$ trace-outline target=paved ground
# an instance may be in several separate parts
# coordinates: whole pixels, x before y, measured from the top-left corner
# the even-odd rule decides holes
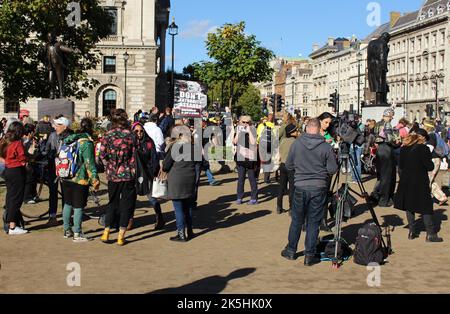
[[[290,219],[288,214],[280,215],[274,214],[276,185],[260,185],[260,206],[235,205],[236,174],[216,176],[224,184],[213,188],[205,185],[200,188],[199,210],[195,212],[194,221],[195,231],[200,235],[186,245],[169,241],[175,230],[174,216],[170,202],[163,205],[164,216],[169,223],[164,231],[156,232],[152,231],[155,220],[154,212],[142,198],[139,202],[136,218],[136,229],[128,234],[129,244],[121,248],[114,244],[103,244],[99,239],[102,229],[95,220],[85,221],[84,228],[85,232],[96,239],[92,243],[76,244],[62,237],[62,227],[45,229],[45,221],[31,221],[29,228],[33,233],[19,237],[8,237],[5,233],[0,233],[0,293],[149,293],[153,292],[194,293],[428,293],[450,293],[450,245],[450,233],[447,218],[448,207],[435,207],[436,212],[435,219],[446,242],[442,244],[425,244],[425,231],[416,241],[407,241],[406,214],[391,208],[376,210],[381,223],[392,227],[392,245],[396,253],[389,258],[389,263],[381,268],[381,287],[368,287],[366,279],[370,271],[349,261],[339,270],[332,269],[330,263],[322,263],[312,268],[303,267],[303,256],[293,262],[280,258],[280,251],[285,246]],[[356,209],[357,217],[344,224],[343,235],[348,242],[354,243],[357,231],[371,216],[368,212],[364,212],[364,204]],[[69,287],[66,280],[70,272],[67,268],[68,263],[77,262],[81,268],[81,287]],[[46,202],[24,210],[41,210]],[[0,187],[0,204],[4,199],[4,187]],[[374,181],[365,184],[367,190],[371,191]],[[106,205],[106,195],[102,195],[101,205]],[[117,234],[113,234],[111,238],[116,239]]]

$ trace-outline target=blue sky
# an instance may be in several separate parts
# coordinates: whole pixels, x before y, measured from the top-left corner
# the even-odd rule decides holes
[[[274,51],[276,55],[289,57],[308,56],[312,51],[313,42],[323,46],[329,37],[350,37],[355,34],[358,38],[364,38],[377,27],[368,25],[367,18],[371,12],[367,10],[367,5],[374,2],[379,4],[381,16],[381,23],[388,22],[390,11],[399,11],[403,13],[418,10],[424,1],[420,0],[381,0],[375,1],[363,0],[230,0],[171,0],[172,7],[171,16],[175,17],[180,33],[175,39],[175,69],[180,72],[183,67],[193,62],[207,59],[204,42],[207,32],[226,23],[235,23],[242,20],[246,22],[246,33],[255,34],[262,45]],[[167,38],[167,67],[171,68],[171,36]]]

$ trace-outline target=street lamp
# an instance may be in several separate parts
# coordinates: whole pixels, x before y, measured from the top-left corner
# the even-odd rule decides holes
[[[127,68],[129,57],[129,55],[127,51],[123,54],[123,57],[125,65],[125,80],[124,97],[124,108],[126,111],[127,103]]]
[[[361,67],[362,55],[361,51],[358,51],[357,55],[358,65],[358,90],[357,88],[358,96],[358,103],[357,107],[358,109],[357,114],[360,115],[361,97],[360,93],[361,75]]]
[[[292,81],[292,105],[295,110],[295,103],[294,105],[295,95],[294,97],[295,89],[295,78],[293,75],[291,79]]]
[[[174,103],[174,42],[175,36],[178,35],[178,27],[175,23],[175,18],[173,17],[172,23],[169,27],[169,33],[171,37],[172,35],[172,65],[171,84],[171,96],[172,106]]]
[[[442,74],[436,74],[430,77],[433,79],[435,79],[435,88],[436,88],[435,92],[436,110],[436,118],[439,117],[439,88],[438,90],[439,84],[439,79],[444,77],[444,75]]]

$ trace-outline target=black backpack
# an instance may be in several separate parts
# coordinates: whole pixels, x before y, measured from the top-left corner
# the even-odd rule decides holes
[[[367,266],[371,263],[377,263],[381,265],[384,260],[384,252],[382,244],[382,238],[381,229],[374,223],[364,225],[361,229],[359,229],[354,252],[354,262],[360,265]]]

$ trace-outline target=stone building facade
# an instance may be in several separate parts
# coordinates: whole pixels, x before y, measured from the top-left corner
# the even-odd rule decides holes
[[[165,71],[165,54],[166,32],[169,22],[170,0],[100,0],[100,4],[115,18],[111,31],[111,35],[99,42],[96,47],[101,61],[96,69],[88,73],[90,77],[98,80],[101,83],[89,92],[89,97],[80,101],[74,100],[76,117],[83,117],[86,111],[90,112],[92,116],[105,116],[112,108],[124,108],[130,116],[140,109],[148,111],[155,105],[163,107],[167,104],[167,81]],[[31,99],[25,104],[21,104],[21,108],[30,110],[32,117],[37,118],[37,105],[38,99]],[[0,116],[7,115],[17,115],[17,113],[4,113],[5,105],[0,107]],[[130,57],[126,63],[124,57],[125,52]],[[125,72],[127,73],[125,87]]]

